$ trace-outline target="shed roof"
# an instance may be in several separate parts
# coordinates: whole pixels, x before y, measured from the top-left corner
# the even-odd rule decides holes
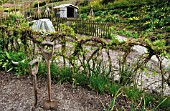
[[[78,9],[78,7],[72,4],[61,4],[61,5],[53,7],[54,8],[58,8],[69,7],[73,7]]]

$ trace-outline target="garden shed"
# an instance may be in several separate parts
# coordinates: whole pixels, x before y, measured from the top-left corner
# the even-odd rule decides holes
[[[77,18],[78,16],[78,7],[72,4],[64,4],[57,6],[53,7],[53,8],[55,12],[56,17],[65,18]]]

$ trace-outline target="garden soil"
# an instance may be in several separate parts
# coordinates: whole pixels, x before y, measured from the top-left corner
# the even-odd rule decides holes
[[[71,84],[67,83],[62,84],[56,83],[52,83],[52,98],[57,101],[58,101],[58,111],[101,111],[105,108],[102,106],[106,106],[111,103],[110,102],[111,100],[111,96],[106,94],[102,95],[97,94],[96,92],[92,91],[87,88],[83,88],[79,86],[77,86],[73,87]],[[0,111],[32,111],[34,102],[33,78],[28,76],[20,77],[19,78],[13,74],[0,71]],[[46,79],[38,79],[38,104],[36,108],[33,109],[36,111],[45,111],[42,107],[42,103],[43,101],[48,99],[47,92],[47,83]]]

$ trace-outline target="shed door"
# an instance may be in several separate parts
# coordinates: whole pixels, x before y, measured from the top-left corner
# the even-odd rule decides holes
[[[71,7],[67,7],[67,17],[70,18],[74,18],[74,8]]]

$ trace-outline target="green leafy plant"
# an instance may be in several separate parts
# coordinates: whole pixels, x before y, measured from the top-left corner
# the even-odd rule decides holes
[[[170,111],[170,97],[163,97],[161,98],[160,98],[158,103],[159,103],[155,109],[155,110],[159,108],[163,108],[163,109],[168,111],[169,109]]]
[[[113,111],[115,107],[115,103],[117,98],[122,94],[121,92],[121,88],[119,88],[116,92],[111,102],[110,103],[110,104],[107,109],[104,105],[104,110],[107,111]]]
[[[26,55],[22,52],[4,52],[4,53],[0,55],[1,56],[0,59],[1,57],[0,62],[0,66],[2,66],[2,68],[3,68],[8,72],[16,69],[14,68],[18,66],[13,65],[16,64],[13,62],[17,62],[17,65],[19,65],[18,61],[19,62],[20,62],[25,59],[26,59]]]
[[[82,86],[87,87],[89,83],[89,78],[87,78],[86,73],[82,71],[83,72],[76,73],[75,78],[75,83]]]
[[[72,72],[71,68],[67,67],[63,67],[65,68],[61,68],[59,71],[60,73],[59,78],[59,82],[61,82],[62,83],[67,81],[68,82],[72,82],[73,77],[72,76],[73,73]]]
[[[135,102],[139,102],[139,101],[141,97],[142,93],[139,89],[135,88],[129,88],[131,87],[127,88],[129,87],[125,88],[124,89],[125,92],[124,92],[127,97],[128,98]]]
[[[53,80],[57,80],[59,78],[60,72],[59,73],[60,70],[56,64],[57,63],[52,62],[50,66],[51,76],[51,77]]]
[[[28,68],[28,64],[30,60],[26,60],[23,62],[19,62],[19,63],[15,68],[17,77],[18,76],[23,76],[29,73]]]
[[[111,83],[108,87],[108,91],[113,95],[116,95],[117,92],[121,86],[119,84],[115,83]]]
[[[145,93],[144,97],[146,106],[150,108],[151,110],[153,107],[153,105],[156,100],[156,97],[154,95],[147,93]]]
[[[38,76],[42,78],[45,78],[47,74],[47,67],[45,62],[39,62],[38,71]]]
[[[97,76],[93,75],[89,77],[89,87],[96,90],[100,93],[103,94],[108,84],[106,83],[108,83],[108,79],[107,78],[102,76]]]
[[[132,68],[127,66],[126,64],[121,64],[123,65],[118,64],[120,65],[119,70],[120,77],[119,82],[120,84],[125,85],[131,85],[129,84],[134,83],[134,81],[135,77],[134,72]]]

